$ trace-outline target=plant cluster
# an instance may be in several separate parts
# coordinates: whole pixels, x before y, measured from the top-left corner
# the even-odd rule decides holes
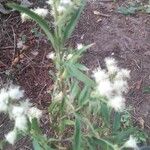
[[[33,120],[35,119],[39,120],[40,119],[42,115],[42,111],[32,106],[32,105],[27,98],[23,102],[22,99],[24,99],[24,91],[19,89],[21,88],[20,87],[12,85],[8,88],[2,88],[0,91],[0,112],[6,113],[8,114],[10,119],[14,121],[14,127],[12,131],[5,135],[6,141],[7,141],[11,144],[14,144],[19,134],[26,134],[26,133],[30,134],[30,133],[29,129],[31,125]]]
[[[84,150],[88,149],[93,150],[99,149],[106,150],[120,150],[126,148],[138,149],[138,137],[134,136],[139,132],[137,128],[133,126],[131,122],[124,118],[128,112],[125,106],[125,99],[124,95],[128,89],[127,81],[131,75],[129,70],[118,67],[117,61],[113,58],[106,58],[105,61],[106,69],[102,69],[100,66],[92,72],[91,78],[89,77],[88,68],[80,63],[80,59],[86,50],[92,46],[93,44],[86,46],[79,44],[74,48],[66,46],[66,42],[70,37],[73,32],[85,5],[87,1],[81,0],[48,0],[47,4],[49,5],[50,9],[36,8],[38,9],[29,9],[10,2],[8,6],[21,12],[21,17],[24,22],[28,19],[36,21],[43,30],[54,48],[54,52],[48,54],[47,58],[52,59],[55,65],[56,69],[55,73],[52,74],[54,80],[53,91],[51,94],[51,103],[48,109],[50,120],[50,129],[52,132],[51,137],[43,136],[37,123],[34,122],[34,126],[28,131],[32,131],[30,135],[33,142],[33,146],[35,150],[39,149],[44,150],[59,149],[59,150],[63,149]],[[36,115],[31,116],[28,109],[18,110],[30,122],[31,118],[35,118],[39,119],[41,115],[40,111],[36,109]],[[48,21],[44,19],[47,15],[51,15],[53,22],[52,26],[50,26]],[[10,136],[6,136],[7,141]],[[9,143],[14,144],[14,141]]]
[[[132,15],[137,13],[138,12],[143,12],[149,14],[150,12],[150,1],[146,1],[148,2],[146,3],[139,1],[132,1],[128,2],[126,6],[123,6],[119,7],[117,11],[120,13],[124,14],[125,15]]]

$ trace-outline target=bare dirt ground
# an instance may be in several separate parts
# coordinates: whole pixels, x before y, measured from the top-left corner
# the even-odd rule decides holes
[[[84,63],[92,70],[100,64],[103,65],[103,61],[105,57],[110,56],[115,57],[121,66],[131,70],[131,78],[129,82],[130,88],[129,92],[127,95],[127,105],[132,105],[133,118],[137,124],[148,132],[150,131],[150,94],[144,92],[144,88],[150,86],[150,35],[150,18],[149,14],[139,13],[129,16],[125,16],[117,12],[116,8],[125,2],[120,1],[116,2],[106,1],[92,1],[88,3],[76,29],[76,30],[72,36],[70,42],[73,46],[76,43],[90,44],[95,42],[95,46],[88,50],[82,61]],[[52,50],[50,45],[42,33],[39,37],[30,31],[37,28],[39,34],[41,32],[37,25],[32,22],[22,24],[19,14],[15,12],[8,15],[2,15],[0,19],[0,87],[12,82],[19,85],[25,90],[26,96],[30,98],[34,104],[43,110],[50,102],[50,95],[46,92],[51,90],[53,82],[49,74],[49,70],[54,69],[53,63],[45,57]],[[4,133],[8,132],[9,128],[9,123],[4,115],[1,115],[0,126],[0,138],[4,138]],[[6,148],[7,150],[11,149],[16,150],[30,149],[31,148],[22,142],[15,146]],[[16,44],[20,38],[24,39],[24,50],[20,49],[17,49]],[[18,62],[17,59],[14,59],[16,50],[22,53]]]

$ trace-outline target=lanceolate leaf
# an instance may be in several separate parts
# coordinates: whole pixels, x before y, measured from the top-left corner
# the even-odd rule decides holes
[[[54,48],[55,48],[55,44],[53,43],[55,43],[54,36],[50,30],[48,23],[41,17],[29,9],[27,8],[14,3],[7,3],[7,6],[21,12],[22,13],[24,13],[31,17],[34,21],[37,21],[35,22],[39,24],[39,25],[43,30],[47,36],[48,38],[51,42]]]
[[[76,12],[72,17],[69,23],[66,27],[64,33],[64,39],[68,39],[71,35],[74,30],[76,25],[83,10],[86,3],[86,0],[82,0],[82,4],[81,5],[78,9],[77,11],[76,9]]]
[[[99,146],[99,149],[106,150],[115,150],[113,144],[112,144],[104,139],[92,137],[89,137],[88,140],[91,141],[92,140],[93,147],[95,145]]]
[[[101,103],[101,106],[100,111],[105,123],[106,123],[106,124],[109,128],[110,122],[110,114],[111,110],[109,109],[105,103]]]
[[[42,148],[35,139],[32,141],[32,142],[34,150],[42,150]]]
[[[113,132],[115,132],[120,128],[121,124],[121,114],[119,112],[115,112],[114,116],[113,127]]]
[[[78,98],[79,104],[83,105],[87,100],[90,96],[90,88],[87,86],[85,86],[82,90]]]
[[[81,150],[81,124],[78,116],[76,114],[76,118],[75,122],[76,120],[75,125],[75,130],[74,137],[73,150]]]
[[[81,81],[87,85],[93,87],[91,86],[95,86],[95,85],[94,81],[87,76],[78,69],[77,69],[75,65],[71,64],[70,64],[68,65],[67,66],[67,67],[69,70],[70,75]]]

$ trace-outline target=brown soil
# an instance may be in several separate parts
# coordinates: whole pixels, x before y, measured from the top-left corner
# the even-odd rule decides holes
[[[133,117],[138,124],[147,131],[150,131],[150,94],[146,94],[142,91],[145,87],[150,86],[150,46],[149,42],[150,36],[150,18],[148,14],[137,13],[136,15],[126,16],[120,14],[115,11],[118,6],[123,4],[123,2],[114,2],[109,1],[94,1],[89,3],[88,3],[78,25],[76,30],[71,38],[71,44],[79,43],[88,44],[95,43],[95,46],[88,50],[82,61],[84,63],[92,70],[100,64],[103,65],[104,58],[108,56],[114,56],[121,66],[131,70],[131,78],[129,83],[130,87],[130,91],[127,95],[127,104],[132,106],[133,112]],[[50,96],[47,91],[51,91],[53,83],[48,71],[54,69],[52,62],[45,57],[52,50],[50,45],[42,33],[38,38],[30,31],[34,28],[38,28],[35,23],[21,23],[20,16],[16,13],[12,13],[8,15],[3,15],[0,19],[0,87],[12,82],[19,85],[25,90],[26,96],[32,100],[39,108],[44,109],[50,102]],[[20,51],[23,49],[16,49],[16,44],[18,40],[26,35],[25,46],[22,59],[12,67],[14,63],[14,53],[16,50]],[[8,132],[9,123],[7,118],[0,122],[1,129],[0,130],[0,138],[4,138],[4,132],[2,131]],[[15,147],[6,149],[31,149],[25,143],[18,143]],[[94,11],[98,11],[99,13],[95,14]],[[5,118],[4,114],[1,118]],[[39,27],[38,30],[40,32]]]

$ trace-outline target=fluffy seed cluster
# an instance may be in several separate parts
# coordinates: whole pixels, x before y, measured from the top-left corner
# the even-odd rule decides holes
[[[51,14],[53,14],[54,16],[55,12],[55,8],[59,14],[60,15],[64,13],[68,8],[73,6],[73,2],[70,0],[60,0],[59,2],[55,2],[55,0],[48,0],[47,3],[48,4],[51,6],[52,10]]]
[[[45,17],[47,16],[49,12],[48,9],[41,8],[37,7],[39,8],[31,9],[31,11],[32,11],[38,15],[44,18]],[[23,23],[24,22],[29,19],[31,19],[27,14],[23,13],[21,13],[21,18]]]
[[[139,149],[137,145],[137,139],[135,138],[131,135],[129,138],[129,140],[125,142],[125,143],[123,147],[130,148],[135,149],[133,150],[138,150]]]
[[[28,119],[31,123],[33,118],[37,118],[39,120],[42,115],[42,111],[36,108],[37,107],[32,107],[32,105],[33,104],[29,103],[29,100],[27,100],[23,102],[19,101],[21,99],[24,97],[24,91],[19,89],[21,88],[18,86],[11,86],[7,89],[4,88],[0,90],[0,112],[7,113],[8,113],[10,119],[15,121],[14,129],[11,131],[6,135],[5,136],[6,140],[11,144],[15,144],[14,143],[17,137],[17,132],[20,131],[25,132],[28,128]]]
[[[107,69],[105,70],[100,68],[100,67],[93,71],[93,76],[97,84],[97,90],[100,95],[106,97],[108,100],[108,105],[113,108],[117,111],[123,111],[125,107],[125,99],[123,95],[126,91],[127,93],[128,87],[127,80],[130,76],[130,71],[126,69],[122,69],[117,66],[117,61],[113,58],[106,58],[105,61],[106,67]]]

